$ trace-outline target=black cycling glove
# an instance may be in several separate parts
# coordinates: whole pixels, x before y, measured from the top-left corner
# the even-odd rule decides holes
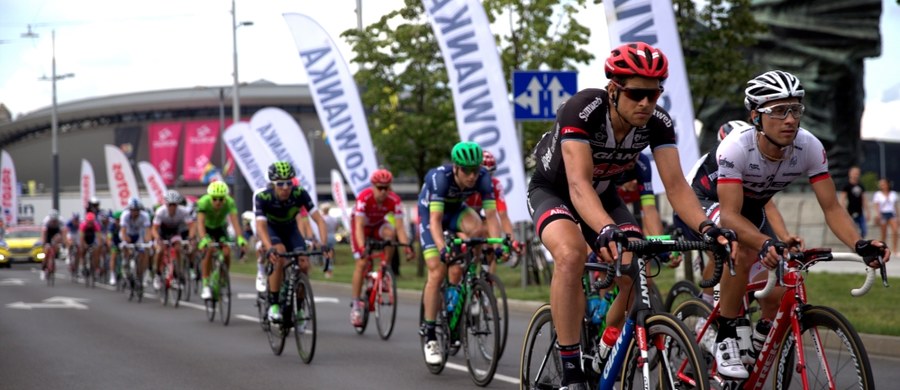
[[[599,252],[601,248],[608,247],[609,243],[614,242],[622,243],[623,245],[627,243],[627,238],[622,230],[620,230],[618,226],[614,224],[609,224],[602,228],[595,240],[593,248],[595,252]]]
[[[880,247],[872,244],[872,240],[858,240],[855,245],[855,251],[859,256],[864,257],[870,257],[883,256],[887,247],[884,245]]]
[[[767,255],[770,247],[774,247],[776,252],[781,256],[788,248],[787,244],[778,240],[774,239],[769,239],[764,242],[758,255],[758,259],[760,260],[764,259]]]

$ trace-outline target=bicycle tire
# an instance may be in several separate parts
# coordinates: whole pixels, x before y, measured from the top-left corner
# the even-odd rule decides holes
[[[502,357],[504,352],[507,341],[509,324],[509,312],[508,301],[505,286],[501,279],[497,276],[493,274],[488,274],[486,278],[493,291],[493,293],[496,299],[500,317],[500,326],[498,329],[500,336],[500,350],[499,357]]]
[[[808,306],[803,309],[800,315],[801,321],[801,332],[805,352],[807,376],[811,388],[828,388],[828,379],[821,360],[817,353],[812,337],[818,337],[822,344],[821,353],[825,355],[826,368],[835,382],[834,388],[846,388],[875,389],[874,377],[869,359],[864,346],[853,326],[844,316],[834,309],[823,306]],[[793,333],[788,331],[780,344],[776,355],[773,385],[780,389],[803,389],[802,377],[795,370],[797,362],[796,346]]]
[[[555,348],[557,337],[555,329],[553,325],[550,304],[544,304],[534,312],[527,326],[520,357],[520,368],[519,372],[520,390],[539,390],[556,389],[560,387],[562,382],[562,367],[557,348]]]
[[[268,319],[267,311],[268,309],[268,300],[267,293],[257,293],[256,306],[258,310],[258,320],[263,331],[268,333],[270,325]],[[268,291],[268,287],[266,287],[266,291]]]
[[[375,321],[379,336],[383,340],[388,340],[392,334],[396,320],[397,308],[397,290],[396,279],[392,270],[385,268],[382,273],[381,288],[377,291],[375,299]]]
[[[675,283],[670,289],[665,299],[664,308],[666,312],[674,313],[673,309],[677,307],[683,302],[691,297],[698,298],[701,296],[702,292],[698,286],[694,283],[686,280],[682,280]]]
[[[465,351],[466,359],[470,375],[474,383],[481,387],[485,387],[492,381],[500,359],[500,316],[499,311],[492,287],[484,280],[474,280],[470,296],[464,307],[462,325],[460,330],[462,347]]]
[[[711,324],[701,339],[698,334],[711,315],[713,308],[711,304],[699,298],[691,298],[682,302],[674,308],[672,314],[686,326],[691,331],[694,338],[701,350],[701,354],[708,363],[715,362],[714,352],[717,327],[715,323]],[[712,371],[708,374],[712,379]],[[714,367],[707,367],[711,370]]]
[[[291,306],[294,311],[292,315],[294,332],[297,349],[302,361],[307,364],[311,362],[314,356],[316,344],[317,330],[316,313],[313,290],[307,275],[302,272],[298,278],[297,284],[295,292],[291,298],[295,303]]]
[[[213,296],[209,299],[204,300],[205,311],[209,322],[213,322],[215,320],[217,305],[217,301],[215,291],[213,291]],[[210,277],[209,283],[212,284],[218,283],[218,279]]]
[[[190,277],[191,272],[191,265],[189,260],[187,256],[182,255],[181,270],[181,277],[183,281],[182,288],[182,299],[187,302],[190,301],[191,295],[191,285],[193,284]]]
[[[219,287],[218,292],[219,316],[223,326],[228,326],[230,322],[231,307],[232,301],[232,293],[230,287],[230,282],[229,271],[227,265],[221,262],[221,267],[219,273]]]
[[[283,351],[288,330],[283,327],[282,323],[278,322],[270,323],[270,324],[266,333],[269,344],[272,351],[275,356],[280,356]]]
[[[430,373],[437,375],[441,373],[445,367],[449,356],[449,326],[446,314],[446,301],[443,297],[445,296],[445,288],[443,282],[438,292],[439,298],[439,305],[435,320],[435,330],[437,341],[441,348],[442,362],[436,365],[425,363]],[[420,351],[422,351],[424,362],[424,349],[426,342],[426,336],[424,326],[425,321],[424,314],[424,295],[425,288],[423,287],[423,293],[420,299],[419,321],[420,327]]]
[[[363,290],[358,298],[358,304],[364,305],[364,307],[360,308],[361,320],[360,326],[352,326],[357,334],[362,335],[365,331],[367,327],[369,319],[369,311],[371,302],[370,301],[370,294],[372,293],[371,289],[365,288],[365,284],[369,284],[369,277],[367,272],[363,277],[364,278],[363,283]]]
[[[699,353],[700,349],[690,331],[686,326],[670,313],[656,313],[646,318],[645,327],[647,334],[648,358],[643,365],[639,364],[642,360],[637,337],[632,338],[631,343],[627,346],[625,358],[621,374],[622,379],[618,385],[620,389],[647,388],[643,384],[644,378],[643,367],[653,372],[649,376],[650,388],[671,388],[708,390],[710,387],[706,362]],[[681,373],[693,380],[692,384],[677,375]],[[683,371],[679,371],[683,363],[687,364]],[[665,351],[658,350],[661,345]],[[705,374],[695,375],[699,372]]]

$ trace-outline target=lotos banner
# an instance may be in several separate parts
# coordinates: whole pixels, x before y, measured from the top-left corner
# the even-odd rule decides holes
[[[167,187],[159,172],[154,167],[150,162],[142,161],[137,164],[145,186],[155,205],[164,205],[165,203],[164,196],[167,191]]]
[[[509,216],[512,222],[531,221],[526,206],[526,183],[520,143],[516,134],[506,83],[494,37],[490,30],[490,25],[480,0],[451,0],[437,1],[423,0],[433,30],[442,52],[453,94],[455,111],[460,138],[465,141],[474,141],[493,154],[497,161],[497,169],[493,175],[502,183],[509,208]]]
[[[265,188],[268,182],[267,177],[267,169],[269,165],[275,161],[275,157],[267,147],[254,134],[248,123],[244,122],[238,122],[228,127],[223,136],[223,140],[226,146],[233,156],[238,167],[248,184],[252,186],[255,190]]]
[[[659,98],[658,105],[667,111],[675,122],[678,150],[683,173],[687,174],[699,157],[697,142],[694,127],[694,115],[691,96],[682,51],[680,38],[675,21],[673,6],[670,0],[660,0],[649,2],[625,1],[604,1],[608,23],[610,43],[613,48],[628,42],[641,41],[659,48],[667,57],[669,65],[669,76],[665,83],[666,92]],[[653,170],[654,188],[663,189],[656,170]]]
[[[327,135],[331,149],[354,194],[358,194],[370,185],[369,177],[376,168],[377,164],[366,119],[355,81],[339,51],[326,31],[313,19],[305,15],[293,13],[288,13],[283,15],[292,34],[304,67],[309,77],[309,85],[317,112]]]
[[[133,170],[125,154],[117,147],[113,145],[104,145],[104,152],[105,156],[107,177],[114,210],[122,210],[126,208],[130,198],[135,197],[139,197],[138,187]]]
[[[0,207],[2,207],[2,215],[4,226],[14,226],[18,224],[18,201],[17,180],[15,167],[12,159],[8,152],[4,150],[0,153]]]
[[[336,170],[331,170],[331,182],[332,194],[335,204],[341,211],[342,224],[350,231],[351,224],[350,215],[348,211],[347,198],[343,183],[343,179],[340,173]]]
[[[96,195],[95,190],[95,175],[92,166],[88,160],[82,159],[80,180],[81,200],[81,210],[87,209],[88,204],[90,199]]]
[[[182,172],[185,181],[201,181],[206,168],[211,159],[218,135],[219,121],[215,120],[209,120],[205,121],[201,121],[185,122],[184,156]]]
[[[294,167],[301,187],[311,195],[314,204],[318,205],[318,199],[315,181],[314,169],[310,151],[305,135],[296,120],[281,108],[267,107],[255,113],[250,122],[250,127],[261,142],[265,144],[278,160],[290,162]]]
[[[182,129],[182,122],[162,122],[148,125],[148,133],[150,149],[149,150],[150,163],[157,169],[165,184],[170,185],[174,182],[177,176],[176,172],[177,156]]]

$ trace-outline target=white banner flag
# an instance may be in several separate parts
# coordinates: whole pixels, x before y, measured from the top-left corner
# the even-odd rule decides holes
[[[304,67],[308,73],[310,89],[318,115],[328,137],[332,151],[354,194],[358,194],[370,185],[369,176],[378,168],[366,119],[355,81],[339,51],[326,31],[313,19],[305,15],[287,12],[284,17],[292,34]]]
[[[127,209],[128,201],[133,197],[139,197],[138,187],[133,170],[128,160],[122,151],[116,145],[104,145],[107,178],[109,185],[109,189],[112,201],[114,205],[113,209],[120,210]]]
[[[493,154],[497,161],[497,169],[493,175],[501,182],[509,209],[509,216],[512,222],[527,221],[531,219],[526,208],[526,184],[520,144],[516,132],[503,70],[493,34],[491,33],[488,20],[480,1],[476,0],[448,0],[439,2],[423,0],[429,19],[442,52],[453,94],[455,111],[460,138],[465,141],[474,141]]]
[[[267,177],[267,167],[276,160],[271,152],[253,132],[247,122],[237,122],[228,127],[223,136],[223,141],[236,161],[237,165],[248,184],[252,186],[254,191],[266,187],[268,182]]]
[[[670,0],[636,2],[604,1],[607,17],[611,47],[614,48],[624,43],[642,41],[659,49],[666,55],[669,65],[669,76],[665,83],[666,90],[658,101],[658,105],[665,109],[675,122],[678,149],[682,171],[686,175],[699,157],[697,142],[694,127],[694,114],[691,97],[679,35],[675,21],[674,11]],[[654,189],[664,189],[654,168]]]
[[[343,179],[340,173],[336,170],[331,170],[331,182],[332,194],[335,204],[341,211],[341,216],[343,224],[349,232],[352,225],[349,212],[347,208],[347,198],[343,183]]]
[[[80,185],[82,205],[82,209],[86,209],[91,198],[95,197],[96,193],[95,180],[94,172],[92,166],[88,160],[82,158],[80,181]]]
[[[142,161],[137,164],[145,186],[156,205],[165,205],[164,195],[168,191],[164,181],[161,175],[151,163],[144,161]]]
[[[310,194],[314,204],[318,205],[318,199],[315,184],[314,168],[308,144],[305,135],[296,120],[283,110],[275,107],[268,107],[256,112],[251,119],[250,127],[261,142],[265,144],[277,160],[288,161],[293,165],[301,187]]]
[[[18,224],[18,201],[17,180],[15,167],[11,156],[4,149],[0,155],[0,207],[2,207],[2,216],[5,226],[14,226]]]

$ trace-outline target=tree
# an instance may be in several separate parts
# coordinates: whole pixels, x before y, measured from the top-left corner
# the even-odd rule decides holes
[[[396,173],[409,172],[416,174],[420,186],[427,170],[446,161],[453,145],[459,141],[454,114],[453,101],[445,66],[431,27],[424,16],[425,12],[420,0],[406,0],[404,8],[385,15],[362,31],[355,29],[345,31],[342,36],[348,40],[355,54],[351,61],[360,65],[354,78],[360,87],[363,106],[367,108],[367,115],[373,142],[385,165]]]

